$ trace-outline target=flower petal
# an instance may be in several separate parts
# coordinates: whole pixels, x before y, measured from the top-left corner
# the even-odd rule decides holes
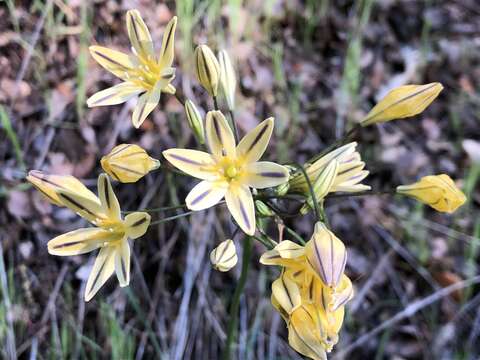
[[[114,248],[107,246],[100,249],[88,279],[84,297],[86,302],[90,301],[93,297],[113,273],[115,268],[114,261],[115,256],[114,252]]]
[[[331,231],[329,231],[323,223],[317,222],[315,226],[315,231],[310,241],[306,244],[305,249],[308,263],[314,272],[320,277],[324,284],[331,287],[335,287],[339,284],[345,268],[347,258],[347,254],[345,246]]]
[[[160,99],[161,91],[161,87],[162,81],[158,81],[156,86],[151,90],[140,96],[132,114],[132,122],[135,128],[139,128],[147,117],[154,109],[158,104]]]
[[[154,52],[152,39],[149,31],[140,14],[138,10],[134,9],[127,12],[127,29],[129,38],[134,49],[137,55],[145,59],[152,60],[154,59]]]
[[[235,149],[235,140],[234,135],[223,114],[219,111],[209,111],[206,116],[206,140],[212,154],[217,157],[227,156],[234,157],[236,152]]]
[[[281,165],[271,162],[261,161],[263,162],[256,162],[248,164],[245,169],[246,173],[245,181],[249,186],[257,189],[261,189],[265,188],[272,187],[282,184],[288,181],[289,177],[289,172],[287,168]]]
[[[115,251],[115,270],[120,286],[124,287],[129,285],[130,277],[130,247],[127,239],[124,239],[116,246]]]
[[[237,147],[237,155],[244,158],[247,163],[256,162],[261,158],[267,147],[273,131],[274,123],[274,118],[270,117],[262,122],[252,130],[246,134],[244,138],[240,142]]]
[[[175,15],[169,22],[166,27],[164,32],[162,41],[162,45],[159,58],[159,66],[162,68],[171,66],[173,62],[174,54],[174,43],[175,31],[177,22],[177,18]]]
[[[135,64],[132,60],[131,56],[122,52],[100,46],[90,46],[89,49],[90,53],[95,60],[104,68],[118,77],[122,79],[126,79],[128,72],[132,70],[135,66]]]
[[[279,278],[272,283],[272,293],[279,304],[286,313],[290,314],[301,305],[302,301],[299,286],[291,279],[283,274]]]
[[[72,256],[87,253],[101,246],[105,242],[115,240],[115,235],[108,231],[100,228],[82,228],[60,235],[49,241],[47,245],[49,254],[59,256]]]
[[[215,182],[207,181],[206,180],[197,184],[189,193],[186,198],[186,204],[189,209],[197,211],[198,210],[202,210],[213,206],[217,204],[224,197],[227,190],[227,185],[220,182],[213,181]]]
[[[88,107],[105,106],[114,105],[123,103],[136,96],[145,90],[132,83],[128,82],[123,82],[112,87],[105,89],[94,94],[87,99],[87,103]]]
[[[99,220],[107,218],[99,200],[93,201],[93,200],[78,193],[70,190],[64,189],[59,189],[58,194],[59,198],[64,205],[75,212],[79,215],[87,220],[95,225]]]
[[[247,186],[231,186],[226,193],[225,197],[228,209],[235,220],[242,230],[248,235],[254,235],[256,226],[255,221],[255,212],[252,194]]]
[[[49,201],[58,206],[64,206],[58,195],[58,190],[62,189],[66,190],[70,190],[87,198],[95,202],[99,202],[97,196],[87,188],[76,178],[69,175],[50,175],[37,170],[31,170],[25,178],[37,188]]]
[[[98,178],[98,184],[97,184],[100,201],[102,205],[103,210],[109,218],[117,219],[121,219],[121,211],[119,203],[117,198],[112,188],[109,178],[107,174],[101,174]]]
[[[150,225],[151,217],[148,213],[144,212],[133,212],[135,213],[128,214],[125,218],[124,223],[126,227],[126,234],[129,238],[134,239],[138,238],[144,235]]]
[[[182,171],[194,177],[204,180],[211,180],[216,179],[218,175],[214,171],[215,162],[211,155],[202,151],[185,149],[172,148],[162,152],[163,156],[173,165]]]

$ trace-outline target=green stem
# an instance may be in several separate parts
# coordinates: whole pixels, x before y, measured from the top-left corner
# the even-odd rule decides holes
[[[356,124],[353,128],[348,131],[343,137],[337,140],[326,148],[321,153],[309,160],[310,163],[315,161],[317,160],[331,151],[338,147],[347,143],[350,139],[356,132],[362,128],[361,124]]]
[[[236,143],[238,144],[239,138],[238,130],[235,119],[234,114],[232,110],[229,110],[230,120],[231,118],[231,124],[234,134]]]
[[[388,190],[367,191],[366,191],[354,193],[340,193],[328,194],[326,198],[334,198],[353,197],[369,196],[384,195],[393,195],[397,192],[396,191],[395,189],[392,189]]]
[[[223,359],[231,359],[232,351],[232,347],[235,335],[237,329],[238,319],[238,313],[240,301],[240,298],[243,292],[246,282],[249,269],[250,260],[252,251],[252,237],[247,237],[243,242],[243,250],[242,265],[241,274],[236,288],[234,293],[232,302],[230,308],[229,322],[228,326],[226,346],[224,352]]]
[[[297,233],[292,229],[284,224],[282,225],[284,226],[286,231],[294,237],[301,245],[305,245],[305,240]]]
[[[140,209],[136,211],[123,211],[121,212],[127,214],[129,213],[133,213],[138,211],[149,212],[160,212],[164,211],[173,210],[179,209],[186,208],[186,204],[180,204],[182,205],[172,206],[162,207],[154,208],[150,208]]]
[[[304,167],[297,163],[292,164],[302,171],[302,173],[306,180],[308,187],[310,195],[314,204],[314,209],[315,215],[318,220],[321,220],[319,207],[316,198],[312,183],[311,182],[309,177]]]
[[[150,226],[164,223],[180,218],[188,216],[194,213],[196,211],[190,211],[183,213],[179,214],[169,217],[164,218],[150,223]]]
[[[216,96],[213,96],[214,108],[214,109],[218,111],[219,109],[218,101]]]

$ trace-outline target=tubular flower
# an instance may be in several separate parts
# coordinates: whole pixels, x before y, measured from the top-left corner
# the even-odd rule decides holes
[[[304,355],[314,359],[326,359],[326,353],[331,351],[338,340],[338,334],[343,323],[344,309],[345,304],[353,298],[353,288],[350,279],[343,273],[346,259],[345,246],[321,223],[317,223],[312,237],[304,247],[288,240],[282,241],[273,249],[263,254],[260,261],[264,265],[278,265],[283,267],[282,275],[272,284],[272,304],[280,313],[287,324],[290,344],[294,349]]]
[[[258,161],[265,151],[273,131],[274,122],[273,117],[265,120],[247,134],[236,147],[233,133],[222,113],[218,111],[210,111],[206,118],[206,141],[210,150],[211,154],[195,150],[183,149],[170,149],[163,152],[164,157],[174,166],[190,175],[203,180],[192,189],[186,198],[186,206],[192,210],[202,210],[215,205],[225,197],[227,206],[231,214],[242,230],[249,235],[253,235],[255,231],[255,212],[254,203],[250,188],[261,189],[276,186],[288,181],[289,173],[285,167],[272,162]]]
[[[140,212],[131,213],[122,219],[119,203],[114,193],[107,175],[102,173],[98,179],[98,187],[99,197],[79,189],[68,188],[62,184],[54,190],[62,205],[66,206],[96,226],[96,228],[84,228],[72,231],[54,238],[48,242],[48,250],[50,254],[61,256],[72,256],[87,253],[100,248],[99,252],[88,279],[84,295],[85,301],[89,301],[115,271],[121,287],[128,286],[130,277],[130,247],[128,239],[135,239],[143,235],[149,226],[151,217],[148,213]]]
[[[370,186],[359,183],[368,176],[369,171],[364,170],[365,164],[361,159],[360,155],[356,150],[357,143],[353,142],[342,146],[330,152],[323,156],[308,163],[304,166],[307,173],[312,184],[316,184],[320,176],[333,160],[338,161],[338,167],[335,175],[331,174],[334,179],[330,187],[328,192],[356,192],[370,190]],[[309,194],[308,184],[302,172],[298,171],[291,176],[289,183],[289,192],[298,193]],[[324,184],[328,184],[328,178],[325,178]]]
[[[177,18],[173,17],[167,25],[163,37],[162,45],[158,59],[155,54],[153,42],[148,29],[138,10],[129,10],[127,14],[127,25],[128,35],[131,42],[133,54],[127,54],[101,46],[91,46],[89,49],[92,56],[100,65],[124,81],[121,83],[96,93],[87,100],[88,107],[115,105],[125,102],[131,98],[141,94],[132,115],[132,123],[138,129],[145,119],[159,103],[161,92],[174,94],[176,90],[171,83],[175,76],[175,70],[172,66],[174,55],[174,36]]]
[[[360,123],[364,127],[372,124],[385,122],[396,119],[411,117],[421,113],[430,105],[443,89],[443,87],[439,82],[422,85],[406,85],[398,87],[392,90],[376,105],[372,109]]]
[[[101,159],[101,165],[104,171],[114,179],[123,183],[132,183],[137,181],[151,171],[157,169],[160,165],[159,161],[150,157],[144,149],[137,145],[131,144],[122,144],[113,148],[110,153]]]
[[[236,249],[234,243],[231,239],[227,239],[218,245],[210,254],[210,260],[214,268],[219,271],[224,272],[228,271],[236,265],[238,260]]]
[[[397,193],[411,197],[431,207],[440,212],[453,213],[459,207],[465,203],[466,197],[462,191],[458,189],[453,180],[445,174],[426,176],[417,182],[409,185],[397,186]]]
[[[80,194],[85,198],[95,201],[97,198],[94,193],[89,190],[77,179],[75,177],[68,175],[49,175],[37,170],[31,170],[28,174],[26,178],[48,201],[58,206],[66,206],[62,201],[58,194],[58,190],[66,190]]]

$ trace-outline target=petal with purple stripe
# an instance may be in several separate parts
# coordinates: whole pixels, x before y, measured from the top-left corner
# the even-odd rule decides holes
[[[186,198],[186,203],[188,208],[196,211],[205,209],[213,206],[217,204],[224,197],[227,190],[227,185],[219,182],[213,182],[205,180],[196,185],[189,193]]]
[[[231,214],[237,223],[244,232],[249,235],[254,235],[256,226],[255,221],[255,212],[252,194],[247,186],[231,186],[225,195],[227,206]]]
[[[249,164],[246,168],[246,174],[245,181],[249,186],[254,188],[261,189],[276,186],[284,183],[288,181],[289,177],[289,173],[287,168],[281,165],[271,162],[262,161]]]

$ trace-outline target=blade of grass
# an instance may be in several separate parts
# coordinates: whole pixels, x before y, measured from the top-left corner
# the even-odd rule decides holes
[[[19,165],[24,172],[26,167],[23,157],[23,152],[19,142],[16,134],[13,128],[11,123],[10,118],[7,113],[3,106],[0,105],[0,120],[1,124],[13,146],[16,158]]]

